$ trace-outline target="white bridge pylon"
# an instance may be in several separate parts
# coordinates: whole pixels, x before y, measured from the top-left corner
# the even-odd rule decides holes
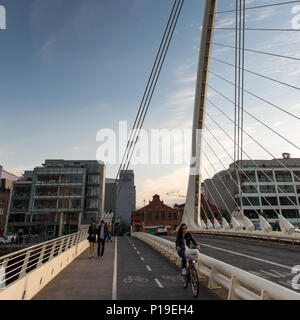
[[[192,232],[206,228],[205,223],[200,219],[201,205],[201,170],[202,158],[203,136],[203,132],[205,124],[206,100],[207,93],[208,73],[210,65],[210,55],[212,46],[216,12],[218,0],[206,0],[202,29],[202,33],[201,42],[198,65],[196,88],[193,118],[192,140],[191,157],[191,161],[187,194],[186,201],[182,223],[185,223]]]

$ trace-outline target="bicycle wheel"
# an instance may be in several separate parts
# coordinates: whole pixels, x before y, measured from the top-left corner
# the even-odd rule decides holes
[[[185,290],[188,286],[188,279],[187,275],[181,275],[183,283],[184,288]]]
[[[197,272],[194,266],[192,266],[191,269],[191,280],[190,278],[192,291],[194,297],[197,298],[199,293],[199,281]]]

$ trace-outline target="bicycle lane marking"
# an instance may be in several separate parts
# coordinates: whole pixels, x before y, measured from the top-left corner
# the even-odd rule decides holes
[[[161,283],[156,277],[154,280],[158,286],[160,288],[164,288],[164,287]]]

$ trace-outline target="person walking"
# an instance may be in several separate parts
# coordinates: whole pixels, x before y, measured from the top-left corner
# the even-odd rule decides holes
[[[192,236],[190,232],[188,232],[187,226],[186,224],[182,224],[179,229],[176,241],[176,250],[178,251],[178,255],[182,258],[182,275],[186,275],[186,262],[185,249],[186,245],[189,249],[190,248],[191,242],[200,250],[200,245],[198,245]]]
[[[112,227],[110,223],[107,228],[108,232],[108,238],[107,242],[112,242],[112,238],[111,240],[112,234]]]
[[[95,244],[96,240],[97,230],[96,222],[94,221],[93,220],[90,226],[89,225],[88,234],[89,234],[88,239],[90,247],[90,250],[89,259],[94,258]]]
[[[100,224],[98,227],[97,232],[98,250],[98,258],[103,258],[105,243],[106,238],[108,233],[106,224],[105,224],[103,220],[101,220]],[[100,254],[101,252],[101,256]]]

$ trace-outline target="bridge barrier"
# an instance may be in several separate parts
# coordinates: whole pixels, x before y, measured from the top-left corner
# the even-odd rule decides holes
[[[250,232],[251,231],[243,230],[236,231],[230,230],[200,230],[202,229],[195,230],[189,229],[194,234],[201,234],[219,236],[229,237],[233,237],[249,239],[263,241],[268,241],[272,242],[285,243],[300,246],[300,234],[296,233],[288,235],[281,232],[277,232],[273,231],[268,233],[258,230]]]
[[[208,278],[208,289],[215,289],[221,287],[228,290],[227,300],[234,300],[242,299],[247,300],[300,300],[300,294],[270,281],[223,262],[202,254],[200,254],[200,259],[197,263],[197,270],[199,275],[202,275]],[[139,232],[133,234],[133,236],[145,242],[165,256],[171,261],[179,266],[181,265],[181,259],[178,255],[174,243],[168,240],[145,233]]]
[[[87,240],[88,232],[86,229],[78,232],[52,240],[0,257],[0,300],[30,300],[54,278],[68,265],[85,250],[87,249],[89,245]]]

